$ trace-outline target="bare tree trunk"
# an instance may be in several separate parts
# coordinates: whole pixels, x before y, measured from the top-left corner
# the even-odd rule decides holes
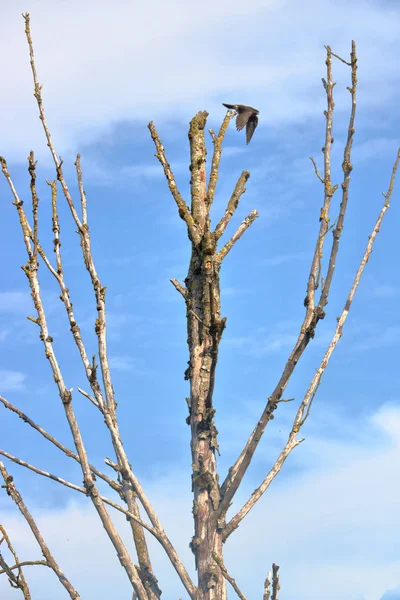
[[[190,360],[186,376],[190,379],[190,417],[191,435],[193,503],[194,526],[195,531],[191,546],[195,556],[198,575],[199,600],[221,600],[226,597],[225,581],[218,566],[212,557],[213,552],[222,555],[222,536],[217,530],[217,513],[220,498],[215,451],[218,447],[214,422],[213,396],[215,373],[218,356],[218,347],[224,323],[220,318],[220,294],[219,265],[216,259],[216,244],[215,237],[210,231],[209,206],[207,200],[206,171],[205,165],[206,153],[204,135],[207,113],[200,113],[191,121],[189,136],[191,151],[191,167],[192,215],[202,235],[200,243],[192,243],[192,253],[186,282],[187,323]]]
[[[198,586],[201,594],[198,598],[220,599],[225,598],[224,581],[216,563],[212,559],[212,553],[222,554],[222,542],[221,533],[217,531],[217,519],[220,496],[218,481],[215,451],[218,447],[214,422],[213,396],[214,380],[221,330],[217,328],[220,323],[220,291],[218,266],[215,262],[211,247],[207,247],[206,242],[199,248],[193,247],[189,271],[186,281],[187,290],[188,341],[190,356],[188,375],[190,382],[190,414],[192,465],[192,481],[194,496],[193,509],[195,533],[191,546],[196,558],[196,566],[198,570]],[[211,237],[207,235],[204,240]]]

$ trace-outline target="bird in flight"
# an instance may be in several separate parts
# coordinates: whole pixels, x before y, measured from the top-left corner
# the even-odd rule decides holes
[[[258,110],[248,106],[237,104],[239,105],[234,105],[222,103],[226,108],[234,110],[237,112],[236,125],[237,130],[240,131],[246,126],[246,143],[248,144],[250,141],[258,124],[258,116],[259,112]]]

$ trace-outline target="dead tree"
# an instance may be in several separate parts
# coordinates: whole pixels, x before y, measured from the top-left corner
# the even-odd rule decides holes
[[[151,561],[147,540],[149,534],[158,540],[170,560],[188,595],[193,600],[223,600],[227,598],[226,581],[242,600],[246,598],[224,564],[223,545],[276,477],[292,450],[303,441],[298,435],[307,418],[322,376],[340,337],[362,274],[391,198],[400,153],[396,159],[383,205],[371,234],[330,344],[299,406],[287,440],[273,467],[242,507],[228,519],[227,514],[255,453],[259,442],[280,403],[287,402],[283,392],[325,313],[333,278],[349,196],[352,144],[355,131],[357,72],[356,46],[353,41],[349,62],[326,48],[326,76],[323,80],[327,101],[323,169],[320,175],[316,161],[311,158],[315,173],[323,187],[323,203],[319,216],[319,225],[306,288],[304,319],[296,342],[247,443],[221,483],[217,466],[218,443],[213,397],[219,348],[227,320],[221,316],[220,270],[230,251],[258,216],[254,209],[223,246],[220,242],[246,188],[250,173],[246,170],[240,175],[223,215],[215,226],[211,225],[210,212],[215,194],[225,133],[235,112],[228,111],[217,135],[210,130],[213,146],[210,173],[206,172],[206,128],[208,112],[200,112],[191,120],[189,129],[191,202],[189,207],[179,190],[154,122],[148,126],[170,190],[186,228],[191,247],[191,256],[186,281],[171,280],[186,305],[189,359],[185,377],[190,385],[188,422],[190,426],[194,530],[191,542],[197,573],[197,582],[193,582],[132,468],[122,442],[118,421],[117,405],[107,351],[106,289],[97,272],[91,248],[86,197],[79,154],[75,162],[80,198],[80,209],[71,194],[46,120],[41,90],[37,74],[29,18],[27,13],[24,18],[34,84],[34,93],[47,142],[55,165],[56,180],[47,182],[51,193],[55,260],[54,265],[40,242],[35,157],[31,151],[28,161],[33,217],[31,225],[4,158],[0,158],[2,171],[9,185],[19,219],[28,261],[23,268],[29,284],[36,314],[28,317],[40,330],[40,337],[74,442],[74,450],[65,446],[2,396],[0,400],[4,407],[12,411],[67,456],[78,462],[82,470],[83,487],[41,469],[1,449],[0,454],[9,460],[86,495],[93,504],[132,586],[134,597],[143,600],[157,600],[162,596]],[[116,476],[109,477],[89,461],[73,406],[73,390],[69,388],[59,365],[42,300],[39,278],[39,263],[48,269],[59,288],[75,344],[85,370],[89,391],[76,388],[101,413],[112,442],[115,458],[105,460]],[[58,205],[60,187],[79,235],[83,259],[92,286],[97,314],[95,321],[98,348],[95,356],[89,357],[77,322],[64,273]],[[332,200],[339,187],[331,181],[331,147],[333,142],[334,86],[331,63],[335,58],[349,66],[351,108],[342,166],[341,199],[338,214],[332,219]],[[0,464],[5,489],[27,521],[44,555],[45,561],[20,563],[3,528],[2,539],[13,554],[15,565],[10,566],[2,556],[0,561],[1,573],[6,574],[12,587],[19,588],[28,600],[31,595],[21,567],[31,564],[44,565],[52,569],[71,598],[80,597],[53,557],[4,465]],[[131,527],[139,567],[128,552],[113,521],[111,509],[125,514]],[[278,566],[274,564],[264,583],[264,600],[277,600],[280,588]],[[95,481],[99,479],[107,483],[120,499],[119,503],[101,495]],[[327,264],[323,265],[322,258],[329,231],[333,236]]]

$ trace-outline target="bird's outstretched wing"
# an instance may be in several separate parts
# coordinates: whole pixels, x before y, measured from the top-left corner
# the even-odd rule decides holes
[[[250,141],[258,124],[258,119],[257,115],[252,114],[248,119],[247,121],[246,128],[246,142],[248,145]]]
[[[236,120],[236,127],[238,131],[242,130],[248,122],[249,119],[253,113],[253,112],[250,108],[248,109],[244,108],[246,109],[241,109],[238,113]]]

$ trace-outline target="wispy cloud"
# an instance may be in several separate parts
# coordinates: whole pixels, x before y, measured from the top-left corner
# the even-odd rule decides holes
[[[297,338],[297,326],[285,321],[276,325],[270,333],[261,327],[251,332],[249,336],[225,337],[223,343],[235,348],[247,355],[252,357],[259,358],[269,354],[277,354],[292,347],[295,343]]]
[[[10,313],[25,314],[29,313],[32,309],[32,300],[28,292],[14,291],[5,291],[0,293],[0,313]]]
[[[249,102],[261,110],[260,127],[276,128],[284,123],[302,122],[316,113],[315,102],[310,102],[310,94],[324,102],[319,79],[323,75],[324,45],[327,41],[326,17],[329,13],[329,35],[336,52],[348,54],[350,39],[357,39],[363,68],[364,103],[372,107],[395,99],[399,78],[395,53],[399,32],[399,9],[396,3],[387,4],[359,0],[347,6],[347,19],[343,21],[343,1],[309,0],[300,4],[294,0],[276,1],[254,0],[244,3],[239,0],[231,0],[228,12],[225,1],[204,0],[201,16],[194,6],[186,5],[182,12],[182,0],[173,0],[169,5],[157,0],[152,4],[131,5],[120,0],[113,3],[112,12],[105,0],[58,3],[56,12],[48,10],[54,5],[48,0],[36,3],[32,24],[40,80],[45,82],[44,97],[50,123],[59,151],[75,150],[80,140],[96,139],[118,121],[141,122],[144,137],[149,119],[186,122],[197,110],[206,108],[221,119],[224,110],[220,103],[227,100]],[[10,156],[17,156],[30,147],[46,148],[37,144],[42,137],[31,92],[30,74],[20,13],[25,8],[23,0],[14,0],[13,9],[3,15],[0,32],[2,43],[13,57],[13,65],[4,64],[4,77],[9,83],[3,94],[0,127]],[[65,27],[54,38],[47,35],[49,25],[61,21]],[[229,32],[240,24],[242,32],[240,51]],[[98,39],[108,39],[110,44],[98,45]],[[207,78],[198,77],[198,73],[206,71]],[[79,48],[72,42],[81,39]],[[166,64],[174,65],[173,69],[165,69]],[[146,24],[151,22],[152,36]],[[202,41],[201,56],[197,51]]]
[[[19,371],[8,370],[0,369],[0,387],[1,393],[12,391],[20,391],[24,389],[26,376],[25,374]]]
[[[154,159],[154,163],[136,163],[133,165],[120,166],[116,167],[98,159],[86,159],[83,164],[85,181],[100,186],[114,186],[118,183],[122,185],[132,184],[132,179],[136,182],[141,179],[160,179],[164,177],[164,173],[160,164]],[[182,162],[177,162],[172,165],[175,174],[189,167]]]
[[[382,596],[381,600],[400,600],[400,586],[396,588],[388,591]]]
[[[380,157],[395,157],[399,146],[399,138],[383,137],[376,138],[373,138],[363,142],[354,144],[354,160],[358,162],[367,161],[373,158]]]
[[[7,338],[9,334],[9,330],[5,329],[0,329],[0,341],[3,341]]]
[[[284,254],[273,256],[262,261],[262,264],[266,266],[280,266],[284,264],[291,263],[297,261],[302,261],[310,258],[310,254],[305,252],[298,252],[296,253],[292,253]]]
[[[138,368],[137,361],[133,357],[129,356],[116,356],[111,355],[109,362],[111,368],[115,370],[124,372],[133,371],[137,374],[142,373],[142,369]]]
[[[353,350],[367,351],[373,348],[385,346],[400,345],[400,326],[396,325],[391,325],[384,327],[375,326],[369,328],[362,337],[362,339],[356,340],[353,345]]]
[[[387,281],[383,281],[379,280],[375,277],[370,274],[367,274],[364,281],[364,286],[367,287],[368,294],[377,298],[386,299],[390,299],[395,297],[399,295],[400,290]]]

